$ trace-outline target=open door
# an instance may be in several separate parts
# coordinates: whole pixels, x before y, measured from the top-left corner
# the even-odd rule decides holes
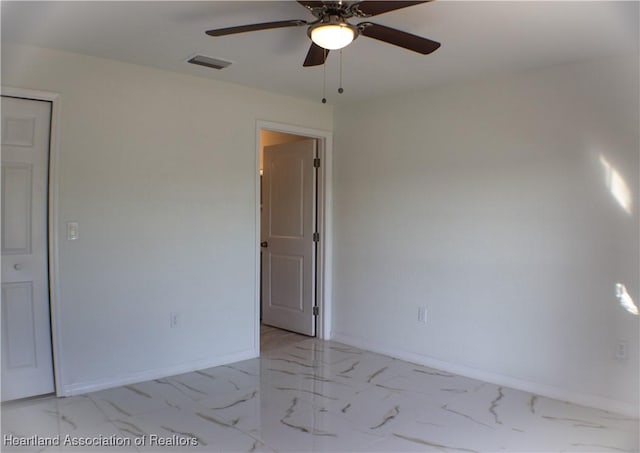
[[[315,206],[316,172],[314,165],[317,143],[314,138],[290,143],[268,146],[264,148],[262,187],[262,303],[262,322],[266,324],[315,337],[315,257],[316,251],[314,234],[316,230]]]

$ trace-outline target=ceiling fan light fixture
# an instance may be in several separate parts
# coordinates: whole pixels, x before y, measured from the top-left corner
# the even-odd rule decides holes
[[[341,23],[323,23],[310,28],[309,34],[313,42],[324,49],[333,50],[342,49],[351,43],[356,38],[356,33],[353,26],[343,22]]]

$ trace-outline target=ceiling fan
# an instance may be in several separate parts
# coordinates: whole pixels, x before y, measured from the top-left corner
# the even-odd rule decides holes
[[[401,47],[422,54],[429,54],[440,48],[440,43],[402,31],[367,21],[354,24],[347,22],[351,18],[367,18],[395,10],[425,3],[432,0],[422,1],[390,1],[365,0],[361,1],[297,1],[314,15],[316,20],[312,21],[300,20],[287,20],[253,24],[208,30],[206,34],[214,37],[246,32],[288,27],[307,26],[307,34],[311,38],[312,43],[304,62],[304,67],[323,65],[330,50],[336,50],[347,46],[355,39],[361,35]]]

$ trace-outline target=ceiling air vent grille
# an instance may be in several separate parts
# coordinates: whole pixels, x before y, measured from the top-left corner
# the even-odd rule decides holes
[[[214,58],[202,55],[196,55],[187,60],[187,62],[193,64],[215,69],[219,70],[231,66],[232,62]]]

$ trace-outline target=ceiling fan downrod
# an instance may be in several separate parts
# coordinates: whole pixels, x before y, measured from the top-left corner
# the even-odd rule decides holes
[[[341,94],[344,92],[342,81],[342,77],[343,71],[342,72],[343,66],[343,51],[344,50],[340,49],[339,72],[339,84],[338,93]]]
[[[326,94],[326,56],[327,50],[323,48],[324,53],[325,53],[324,57],[323,68],[323,94],[322,103],[325,104],[327,103]]]

